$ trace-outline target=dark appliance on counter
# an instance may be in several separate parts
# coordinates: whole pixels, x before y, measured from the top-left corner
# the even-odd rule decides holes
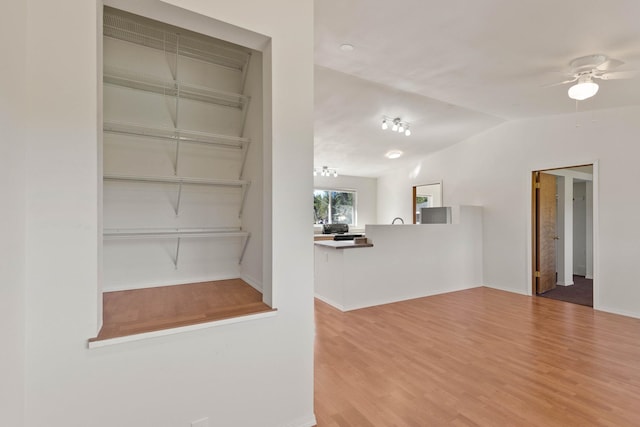
[[[361,237],[364,235],[360,234],[339,234],[334,236],[333,240],[336,241],[354,240],[357,237]]]
[[[323,227],[323,234],[343,234],[348,232],[349,228],[348,224],[324,224]]]
[[[335,234],[334,239],[335,241],[354,240],[355,237],[362,237],[362,234],[347,234],[349,230],[349,226],[346,224],[323,224],[323,234]]]

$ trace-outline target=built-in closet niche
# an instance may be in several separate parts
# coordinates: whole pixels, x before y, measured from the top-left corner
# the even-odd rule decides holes
[[[106,7],[104,11],[103,52],[103,290],[107,291],[179,284],[241,277],[260,290],[262,286],[261,242],[262,230],[261,204],[262,196],[262,74],[261,53],[181,28]]]

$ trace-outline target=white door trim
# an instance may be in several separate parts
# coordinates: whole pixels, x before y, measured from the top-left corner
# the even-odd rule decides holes
[[[526,180],[523,184],[523,193],[526,198],[526,205],[528,208],[526,211],[527,220],[526,221],[526,261],[526,295],[533,295],[533,288],[532,284],[533,272],[533,250],[532,246],[533,240],[533,225],[534,218],[532,212],[533,204],[531,191],[532,187],[532,173],[536,171],[543,171],[551,169],[564,168],[570,168],[572,166],[563,161],[561,165],[543,166],[538,167],[526,172]],[[593,164],[593,269],[593,309],[600,309],[599,246],[599,160],[595,160],[588,162],[577,162],[573,165]]]

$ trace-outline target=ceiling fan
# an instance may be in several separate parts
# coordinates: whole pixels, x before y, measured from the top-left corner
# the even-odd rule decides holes
[[[568,95],[571,99],[582,100],[592,97],[598,92],[599,86],[593,79],[607,80],[632,78],[636,73],[633,71],[611,71],[625,63],[623,61],[609,57],[603,54],[595,54],[574,59],[569,64],[570,70],[567,74],[570,78],[562,82],[549,85],[554,86],[575,82],[578,82],[568,89]]]

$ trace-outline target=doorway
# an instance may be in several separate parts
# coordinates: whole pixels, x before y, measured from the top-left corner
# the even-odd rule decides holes
[[[534,295],[593,307],[593,258],[594,203],[593,164],[534,171],[532,175],[532,249],[533,261],[532,294]]]
[[[413,186],[412,201],[413,206],[412,210],[413,214],[413,224],[418,224],[422,223],[421,214],[423,208],[427,208],[442,207],[442,181],[415,186]]]

